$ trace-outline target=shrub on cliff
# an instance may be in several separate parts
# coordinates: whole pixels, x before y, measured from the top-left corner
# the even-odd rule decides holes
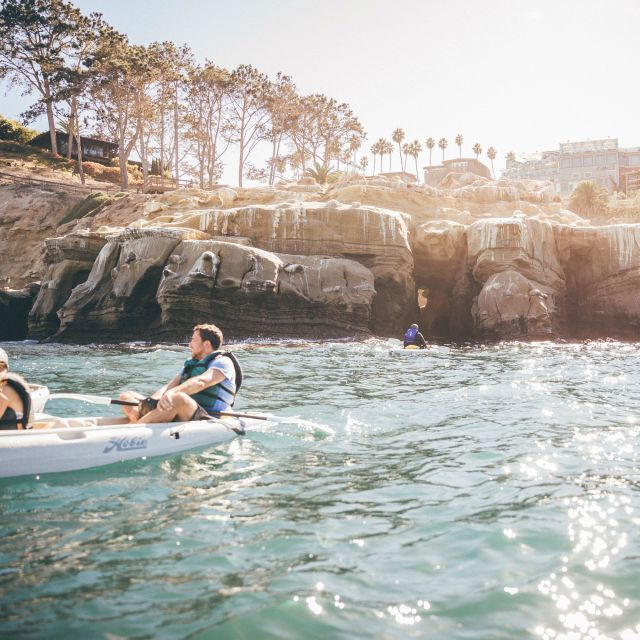
[[[86,174],[93,178],[97,180],[101,179],[102,173],[105,168],[102,164],[98,163],[85,161],[83,164],[83,169]]]
[[[569,209],[580,216],[589,217],[600,216],[605,212],[608,202],[608,191],[598,183],[591,181],[582,181],[577,184],[570,197]]]
[[[308,169],[304,172],[305,177],[312,177],[318,184],[323,185],[329,182],[334,182],[337,177],[337,172],[334,171],[332,167],[325,164],[321,165],[317,162],[314,162],[314,169]]]
[[[79,202],[70,209],[60,222],[59,225],[83,218],[96,211],[101,205],[109,200],[109,197],[104,192],[96,192],[91,194],[85,199]]]
[[[22,126],[19,122],[3,117],[5,116],[0,115],[0,140],[5,140],[19,142],[25,144],[27,143],[37,135],[37,131]]]

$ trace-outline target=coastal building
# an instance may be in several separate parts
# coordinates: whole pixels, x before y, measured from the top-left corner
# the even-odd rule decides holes
[[[629,193],[640,190],[640,147],[634,147],[621,150],[619,156],[620,189],[626,193]]]
[[[102,164],[109,165],[112,158],[116,157],[118,152],[118,144],[89,137],[81,136],[82,154],[83,160]],[[48,131],[40,134],[31,140],[29,144],[41,148],[51,150],[51,143],[50,134]],[[67,156],[69,135],[56,129],[56,136],[58,151],[60,155]],[[72,146],[71,158],[77,158],[77,144],[74,138]]]
[[[579,182],[589,180],[598,183],[611,192],[617,191],[619,183],[619,148],[617,139],[603,139],[574,142],[560,143],[560,162],[559,177],[562,196],[569,196]]]
[[[423,168],[424,174],[424,182],[429,185],[436,186],[450,173],[473,173],[477,175],[488,179],[492,178],[490,169],[476,158],[454,158],[456,159],[445,160],[442,164],[429,166]]]
[[[502,176],[509,179],[525,179],[548,180],[552,182],[557,193],[567,198],[579,182],[589,180],[597,182],[610,192],[619,191],[628,192],[639,188],[640,178],[640,147],[628,148],[620,148],[617,139],[605,139],[560,143],[558,151],[545,151],[516,159],[507,160],[506,168]]]
[[[561,194],[559,170],[559,151],[544,151],[512,159],[507,158],[506,168],[501,176],[510,179],[526,179],[548,181],[552,182],[556,193]]]

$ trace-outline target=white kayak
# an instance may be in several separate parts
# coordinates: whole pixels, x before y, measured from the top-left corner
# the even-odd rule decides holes
[[[26,430],[0,430],[0,477],[7,477],[69,471],[101,466],[132,459],[171,455],[189,450],[226,442],[245,432],[240,419],[227,417],[198,421],[151,424],[131,424],[124,418],[98,417],[61,418],[37,413],[34,428]]]

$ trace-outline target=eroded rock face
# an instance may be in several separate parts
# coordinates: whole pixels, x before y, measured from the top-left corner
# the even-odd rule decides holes
[[[549,304],[552,300],[553,291],[533,282],[515,270],[506,270],[491,275],[485,283],[472,308],[472,312],[475,322],[475,332],[478,337],[498,337],[503,339],[516,338],[533,338],[552,337],[556,333],[552,315],[553,308]]]
[[[469,260],[473,265],[473,276],[481,285],[493,274],[512,268],[522,273],[528,278],[557,289],[564,288],[564,274],[559,262],[553,227],[550,223],[522,218],[490,219],[476,222],[469,227],[467,235]]]
[[[567,335],[640,337],[639,259],[640,233],[634,225],[595,227],[562,207],[547,184],[534,181],[491,181],[468,174],[449,174],[438,188],[386,179],[354,177],[326,188],[310,180],[254,189],[181,190],[157,196],[132,193],[85,219],[56,226],[70,204],[56,208],[54,194],[0,197],[0,240],[5,266],[0,284],[13,284],[15,278],[45,277],[30,317],[30,337],[43,337],[58,329],[57,338],[72,340],[120,340],[184,337],[196,321],[216,321],[231,335],[350,335],[364,331],[399,337],[408,324],[419,318],[416,289],[422,289],[430,302],[420,315],[422,331],[434,335],[468,338],[523,338]],[[28,257],[30,235],[37,227],[68,234],[63,239],[49,239],[43,261]]]
[[[450,290],[459,276],[466,260],[467,248],[467,227],[462,224],[446,220],[427,222],[417,227],[414,236],[412,244],[415,266],[415,278],[424,286],[431,288],[446,289]]]
[[[549,223],[520,217],[508,219],[492,219],[475,222],[468,228],[468,262],[474,279],[482,288],[473,306],[472,311],[477,335],[485,337],[529,337],[548,336],[562,332],[563,312],[566,289],[565,275],[560,263],[554,233],[554,227]]]
[[[162,312],[162,331],[174,335],[187,335],[195,322],[213,322],[222,328],[229,337],[252,335],[292,335],[314,337],[343,336],[369,332],[371,317],[371,301],[375,294],[373,273],[355,261],[328,257],[280,255],[254,248],[218,241],[186,241],[179,244],[170,256],[158,289],[158,299]]]
[[[44,263],[48,265],[37,298],[29,313],[28,322],[29,337],[33,339],[44,339],[56,332],[59,326],[59,319],[57,313],[70,296],[72,289],[86,280],[91,270],[96,257],[107,240],[103,237],[96,234],[75,234],[59,238],[50,238],[45,241]]]
[[[50,190],[19,185],[1,185],[0,190],[0,287],[20,288],[33,281],[41,279],[46,268],[43,262],[42,246],[45,239],[55,235],[57,227],[69,209],[85,196],[72,192]]]
[[[60,327],[54,338],[69,341],[115,341],[126,335],[131,339],[153,339],[159,318],[159,309],[156,299],[156,292],[166,260],[185,235],[178,231],[159,229],[138,230],[128,229],[109,239],[100,252],[86,281],[75,288],[59,312]]]
[[[21,290],[0,290],[0,340],[24,340],[27,336],[28,327],[27,324],[27,316],[39,289],[39,283],[32,283]]]
[[[266,205],[226,209],[185,210],[181,207],[172,213],[169,209],[163,211],[163,227],[168,228],[192,228],[213,235],[247,236],[255,246],[270,252],[310,256],[319,255],[342,256],[359,262],[373,273],[377,295],[373,303],[371,328],[376,333],[395,336],[415,315],[416,309],[413,273],[413,261],[408,239],[408,219],[400,213],[356,204],[349,206],[331,200],[325,203],[287,201],[276,206]]]
[[[561,258],[568,277],[569,317],[577,335],[585,337],[600,337],[611,336],[637,340],[640,336],[640,225],[621,224],[598,227],[581,228],[559,227],[557,232]]]

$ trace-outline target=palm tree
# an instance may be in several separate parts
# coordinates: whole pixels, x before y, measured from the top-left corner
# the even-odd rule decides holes
[[[515,152],[511,151],[506,154],[506,159],[508,163],[510,163],[515,162],[516,158]]]
[[[401,148],[401,144],[405,137],[405,133],[403,129],[398,128],[393,131],[392,140],[397,143],[400,157],[401,166],[401,170],[404,171],[404,167]]]
[[[426,141],[426,146],[429,151],[429,164],[431,167],[432,161],[432,151],[435,146],[435,142],[433,138],[429,137]]]
[[[373,156],[374,161],[373,164],[373,170],[372,175],[375,175],[376,165],[376,157],[379,152],[379,142],[377,142],[372,145],[370,150]]]
[[[338,175],[331,166],[325,164],[321,165],[316,161],[313,169],[307,169],[304,175],[315,179],[317,183],[322,185],[327,183],[330,179],[335,177]]]
[[[382,166],[382,162],[384,158],[387,154],[387,146],[389,143],[383,138],[378,138],[378,154],[380,157],[380,173],[384,172],[384,167]]]
[[[421,153],[422,149],[420,142],[416,138],[409,146],[409,154],[414,158],[416,171],[416,179],[419,180],[418,169],[418,162],[417,162],[419,154]]]
[[[461,147],[463,143],[463,137],[461,134],[457,134],[455,139],[455,143],[459,148],[459,156],[461,159]]]
[[[445,156],[445,150],[448,144],[447,140],[445,138],[441,138],[438,143],[439,148],[442,150],[443,157],[442,159],[444,164]]]
[[[349,150],[353,155],[353,162],[354,168],[356,165],[356,154],[357,150],[361,147],[362,139],[360,136],[353,134],[349,139]]]
[[[472,149],[473,151],[476,155],[476,159],[479,160],[479,156],[482,152],[482,148],[480,144],[481,143],[475,143]]]
[[[389,155],[389,171],[391,171],[391,156],[393,152],[393,145],[391,142],[385,141],[385,153]]]
[[[497,152],[495,148],[491,146],[487,151],[487,155],[491,162],[492,173],[492,177],[495,179],[493,160],[497,157]]]
[[[384,138],[379,138],[377,142],[378,148],[377,146],[378,151],[377,151],[380,156],[380,172],[383,173],[383,156],[387,154],[387,148],[389,144]]]
[[[402,152],[404,155],[404,164],[406,167],[407,161],[407,156],[410,155],[411,146],[409,143],[405,143],[402,147]]]
[[[582,216],[592,216],[603,212],[608,204],[608,194],[606,189],[599,184],[593,181],[582,181],[577,184],[570,197],[569,205],[569,209]]]
[[[363,176],[365,173],[367,167],[369,163],[368,158],[366,155],[361,157],[359,165],[362,170]]]

